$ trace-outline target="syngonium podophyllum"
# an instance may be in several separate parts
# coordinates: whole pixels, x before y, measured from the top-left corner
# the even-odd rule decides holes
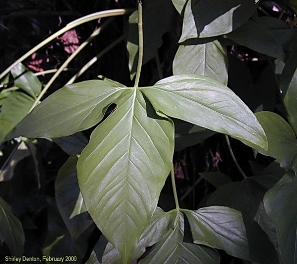
[[[116,109],[95,128],[87,145],[80,155],[77,166],[78,180],[85,204],[89,213],[96,224],[105,236],[120,252],[123,262],[131,261],[131,253],[137,245],[139,238],[149,223],[156,208],[159,196],[166,179],[172,167],[172,160],[174,149],[174,125],[170,117],[180,119],[219,132],[229,135],[253,147],[266,148],[266,138],[263,130],[254,115],[242,101],[227,87],[209,78],[194,74],[190,75],[178,75],[166,78],[149,87],[127,87],[117,82],[108,79],[87,81],[65,86],[48,97],[20,122],[9,137],[24,136],[30,138],[42,137],[53,138],[65,136],[90,128],[98,124],[104,118],[107,108],[112,104],[116,105]]]

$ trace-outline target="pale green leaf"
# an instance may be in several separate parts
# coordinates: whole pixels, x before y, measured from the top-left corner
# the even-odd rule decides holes
[[[172,0],[172,2],[178,12],[181,14],[184,7],[187,1],[188,0]]]
[[[15,82],[14,80],[15,86],[16,86],[24,90],[26,93],[34,98],[40,93],[42,86],[42,85],[39,80],[32,72],[27,70],[23,64],[19,63],[10,71],[15,79]]]
[[[203,0],[199,1],[188,1],[185,8],[183,24],[182,35],[180,39],[180,42],[193,38],[198,38],[212,37],[226,34],[236,29],[250,18],[254,12],[257,6],[253,0],[232,0],[224,1],[224,5],[220,0]]]
[[[75,239],[79,237],[93,222],[86,210],[79,188],[77,178],[76,168],[77,158],[76,156],[70,156],[64,165],[60,169],[55,182],[55,193],[57,205],[60,213],[71,236]]]
[[[288,89],[284,99],[284,102],[289,115],[289,121],[296,134],[297,134],[297,70],[296,70],[291,81]]]
[[[294,156],[297,152],[297,144],[296,137],[294,132],[288,123],[280,116],[274,113],[263,111],[265,112],[260,112],[255,115],[262,126],[266,134],[268,143],[268,148],[266,151],[259,149],[259,152],[263,154],[268,155],[273,157],[279,161],[282,167],[286,168],[290,168],[292,160]]]
[[[247,47],[260,53],[276,58],[283,59],[284,57],[284,53],[281,45],[275,37],[266,29],[257,23],[252,21],[247,21],[246,23],[236,30],[226,36],[239,44]]]
[[[282,258],[285,264],[293,264],[297,263],[296,252],[296,246],[297,236],[296,238],[297,226],[296,222],[297,216],[297,207],[293,205],[295,205],[297,201],[297,195],[296,197],[297,189],[297,180],[296,176],[293,181],[283,184],[279,184],[267,192],[264,198],[264,206],[267,213],[270,219],[274,224],[276,228],[276,232],[279,246]]]
[[[130,89],[128,94],[123,97],[112,115],[96,128],[92,134],[89,143],[80,156],[78,163],[78,173],[79,183],[87,209],[93,219],[104,235],[120,252],[124,263],[129,260],[131,252],[136,245],[139,238],[149,222],[154,211],[162,188],[170,170],[172,161],[174,132],[172,122],[165,119],[158,118],[149,103],[145,101],[141,93],[135,89]]]
[[[10,251],[11,255],[20,256],[22,256],[24,248],[25,237],[22,225],[18,218],[14,215],[10,206],[0,197],[0,241],[5,242],[7,245]]]
[[[34,99],[30,96],[22,92],[12,92],[4,101],[1,109],[0,116],[0,142],[2,142],[10,131],[24,118],[29,111],[34,102]]]
[[[196,211],[182,210],[186,215],[189,221],[193,237],[194,242],[200,244],[224,250],[229,254],[233,256],[247,260],[250,260],[248,242],[245,228],[241,213],[238,211],[228,207],[218,206],[212,206],[208,207],[202,208]]]
[[[140,264],[152,263],[161,264],[181,263],[210,264],[215,264],[219,263],[219,256],[217,252],[209,248],[197,245],[191,243],[187,243],[183,241],[184,231],[184,218],[181,212],[172,211],[171,213],[172,221],[174,221],[172,227],[162,239],[155,245],[150,253],[145,258],[140,261]]]
[[[246,105],[227,87],[209,78],[198,75],[188,75],[179,75],[170,77],[157,82],[153,87],[140,88],[153,105],[157,112],[161,112],[169,116],[176,118],[222,133],[227,134],[239,140],[252,147],[259,146],[266,149],[266,140],[265,133],[254,115]]]
[[[215,40],[215,41],[197,45],[180,45],[173,62],[173,71],[174,75],[181,74],[194,73],[209,77],[221,83],[226,85],[228,80],[227,63],[226,52],[224,48],[219,41]]]
[[[92,80],[66,86],[60,89],[48,97],[27,116],[23,120],[16,128],[10,136],[14,137],[22,135],[29,138],[44,137],[52,138],[66,136],[74,134],[76,132],[87,129],[97,124],[103,118],[106,108],[114,101],[122,95],[126,91],[120,88],[124,86],[116,82],[105,79],[106,80]]]

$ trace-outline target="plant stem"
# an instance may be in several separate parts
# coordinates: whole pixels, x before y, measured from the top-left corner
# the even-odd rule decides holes
[[[242,175],[244,179],[248,178],[247,176],[241,168],[234,154],[230,143],[229,138],[226,134],[225,136],[226,140],[229,151],[234,162],[238,170],[239,170]]]
[[[4,71],[0,74],[0,79],[2,79],[5,75],[9,73],[11,69],[15,67],[17,64],[21,62],[27,58],[39,49],[44,46],[48,43],[50,42],[60,35],[66,32],[75,27],[87,22],[101,18],[113,16],[117,16],[127,14],[132,12],[132,10],[130,9],[116,9],[114,10],[109,10],[97,12],[83,17],[73,21],[57,32],[50,36],[46,39],[37,45],[25,54],[11,65]]]
[[[138,87],[139,83],[143,58],[143,33],[142,14],[142,5],[141,0],[138,0],[138,30],[139,42],[138,61],[136,75],[135,80],[134,87]]]
[[[176,185],[174,170],[174,166],[172,162],[171,175],[171,179],[173,191],[174,198],[176,207],[176,210],[179,210],[180,209],[179,204],[177,192]]]

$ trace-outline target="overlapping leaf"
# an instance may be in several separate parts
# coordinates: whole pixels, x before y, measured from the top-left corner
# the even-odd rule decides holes
[[[167,233],[153,248],[149,255],[140,261],[141,264],[150,263],[163,264],[180,263],[215,264],[219,263],[220,258],[216,251],[206,247],[184,242],[183,240],[184,234],[184,218],[181,212],[172,211],[171,214],[174,223],[171,229]]]
[[[20,256],[22,257],[25,238],[21,222],[19,220],[13,213],[11,208],[0,196],[0,240],[1,242],[5,242],[10,250],[11,255]]]
[[[148,223],[156,207],[160,192],[170,170],[173,151],[173,124],[165,119],[156,119],[148,117],[148,113],[153,113],[148,102],[143,98],[142,93],[131,88],[129,93],[124,96],[115,112],[97,128],[92,133],[89,144],[83,151],[79,159],[78,168],[79,182],[87,208],[97,225],[110,242],[120,251],[124,263],[128,262],[132,250],[137,244],[138,239]]]
[[[237,28],[245,22],[251,17],[257,6],[254,0],[232,0],[224,1],[224,5],[218,0],[203,0],[199,1],[188,1],[185,8],[183,24],[182,35],[180,39],[180,43],[188,39],[201,37],[201,38],[217,36],[221,35],[226,34]]]
[[[231,208],[219,206],[213,206],[199,209],[197,211],[183,210],[189,221],[194,241],[196,243],[205,245],[225,250],[229,254],[243,259],[250,260],[248,244],[245,227],[243,221],[241,213]]]
[[[268,145],[268,149],[266,151],[259,149],[262,154],[268,155],[273,157],[279,161],[282,167],[289,168],[294,157],[297,152],[297,143],[294,131],[286,121],[280,116],[274,113],[263,111],[265,112],[260,112],[256,114],[256,116],[263,128],[267,136]]]
[[[264,198],[264,206],[267,213],[270,219],[276,227],[276,231],[281,254],[281,256],[285,264],[290,264],[297,263],[296,252],[296,243],[297,239],[296,235],[297,227],[296,222],[297,214],[297,210],[296,206],[291,206],[296,204],[297,200],[296,191],[297,193],[297,183],[296,178],[294,180],[288,183],[278,185],[273,188],[267,192]]]
[[[225,50],[218,40],[212,41],[204,44],[196,45],[180,45],[175,57],[173,64],[173,71],[175,75],[179,74],[194,73],[209,77],[221,83],[226,85],[228,80],[227,65],[226,54]]]
[[[140,89],[151,102],[155,109],[169,116],[176,118],[219,132],[227,134],[235,138],[240,140],[246,144],[255,147],[256,145],[266,149],[266,144],[265,133],[254,115],[242,101],[227,87],[209,78],[198,75],[192,75],[180,75],[169,77],[158,82],[153,86]]]
[[[48,97],[29,114],[16,128],[11,135],[12,138],[20,135],[30,138],[41,137],[50,137],[52,138],[71,135],[77,132],[91,127],[97,124],[103,118],[105,109],[126,91],[119,88],[125,86],[113,81],[105,79],[106,80],[95,80],[83,82],[77,84],[69,85],[60,89],[50,96]]]

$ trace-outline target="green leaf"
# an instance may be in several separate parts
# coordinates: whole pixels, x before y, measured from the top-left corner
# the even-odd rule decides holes
[[[223,5],[220,0],[203,0],[199,1],[188,1],[185,8],[183,24],[182,35],[180,39],[180,42],[193,38],[201,38],[217,36],[229,33],[237,28],[249,19],[254,12],[257,6],[253,0],[232,0],[224,1]]]
[[[172,0],[173,5],[174,5],[176,10],[181,14],[184,7],[187,1],[188,0]]]
[[[18,218],[14,215],[10,206],[0,197],[0,241],[5,242],[10,250],[11,255],[20,256],[22,256],[24,248],[25,237],[22,225]]]
[[[294,132],[290,126],[283,118],[276,114],[271,112],[267,112],[263,111],[265,112],[260,112],[255,115],[262,126],[266,134],[268,143],[268,148],[266,151],[259,149],[260,153],[271,156],[278,160],[283,168],[290,168],[292,160],[294,156],[297,152],[297,144],[296,137]]]
[[[217,188],[219,188],[221,186],[232,182],[229,176],[226,175],[222,173],[218,172],[203,172],[205,173],[200,173],[198,174],[202,177]]]
[[[194,242],[200,244],[224,250],[229,254],[233,256],[247,260],[250,260],[248,244],[244,223],[240,212],[227,207],[217,206],[212,206],[199,209],[196,211],[182,210],[186,215],[189,221],[193,237]]]
[[[131,252],[136,245],[141,234],[149,222],[156,207],[160,192],[171,168],[174,134],[172,122],[166,119],[161,119],[154,113],[152,108],[137,89],[129,89],[129,94],[125,95],[112,115],[108,118],[93,131],[89,143],[80,156],[78,163],[78,173],[79,183],[87,209],[91,216],[106,238],[120,251],[123,263],[129,261]]]
[[[184,230],[184,218],[182,214],[174,210],[171,212],[171,216],[174,220],[174,225],[167,233],[153,248],[149,255],[140,261],[140,264],[150,263],[163,264],[180,263],[215,264],[219,263],[219,256],[217,252],[209,248],[189,243],[183,242]]]
[[[254,115],[242,101],[227,87],[209,78],[197,75],[179,75],[166,78],[158,82],[152,87],[141,88],[142,91],[152,104],[157,112],[161,112],[169,116],[176,118],[222,133],[227,134],[239,140],[252,147],[259,146],[266,149],[266,138],[262,128]]]
[[[10,136],[15,137],[21,135],[30,138],[42,137],[51,138],[66,136],[74,134],[76,132],[87,129],[95,125],[102,120],[105,111],[108,106],[126,91],[120,88],[124,86],[116,82],[106,79],[103,80],[93,80],[65,86],[48,97],[27,116],[23,120],[16,128]]]
[[[14,78],[16,78],[14,82],[16,86],[24,90],[26,93],[34,98],[40,93],[42,86],[39,80],[32,72],[27,70],[23,64],[19,63],[11,70],[11,72]]]
[[[21,92],[12,92],[4,101],[1,109],[0,116],[0,142],[2,142],[10,131],[24,118],[29,111],[34,102],[34,99],[26,94]]]
[[[290,264],[297,263],[296,252],[296,243],[297,239],[296,235],[297,227],[296,221],[297,217],[297,207],[291,205],[295,205],[297,201],[297,195],[296,197],[297,189],[297,180],[296,176],[295,179],[288,183],[277,185],[273,188],[267,192],[264,198],[264,203],[265,209],[269,217],[276,227],[276,231],[281,254],[283,260],[285,264]]]
[[[87,144],[88,142],[88,140],[81,131],[72,135],[64,137],[53,139],[53,141],[61,147],[67,154],[72,155],[76,155],[80,154],[83,149]]]
[[[190,73],[194,73],[209,77],[221,83],[226,85],[228,80],[227,65],[226,52],[224,48],[219,41],[215,40],[215,41],[203,44],[197,45],[180,45],[173,62],[173,71],[174,75]]]
[[[236,30],[228,34],[227,37],[239,44],[249,48],[260,53],[276,58],[283,59],[284,57],[284,53],[282,47],[274,36],[266,29],[260,25],[252,21],[248,21]]]
[[[56,179],[55,184],[55,191],[57,206],[62,217],[68,229],[71,236],[75,239],[77,239],[93,222],[87,212],[79,189],[76,170],[77,158],[76,156],[71,156],[61,168]]]
[[[284,101],[287,111],[289,115],[289,121],[291,125],[294,130],[296,135],[297,135],[297,70],[296,70],[291,81],[287,92],[285,96]]]

